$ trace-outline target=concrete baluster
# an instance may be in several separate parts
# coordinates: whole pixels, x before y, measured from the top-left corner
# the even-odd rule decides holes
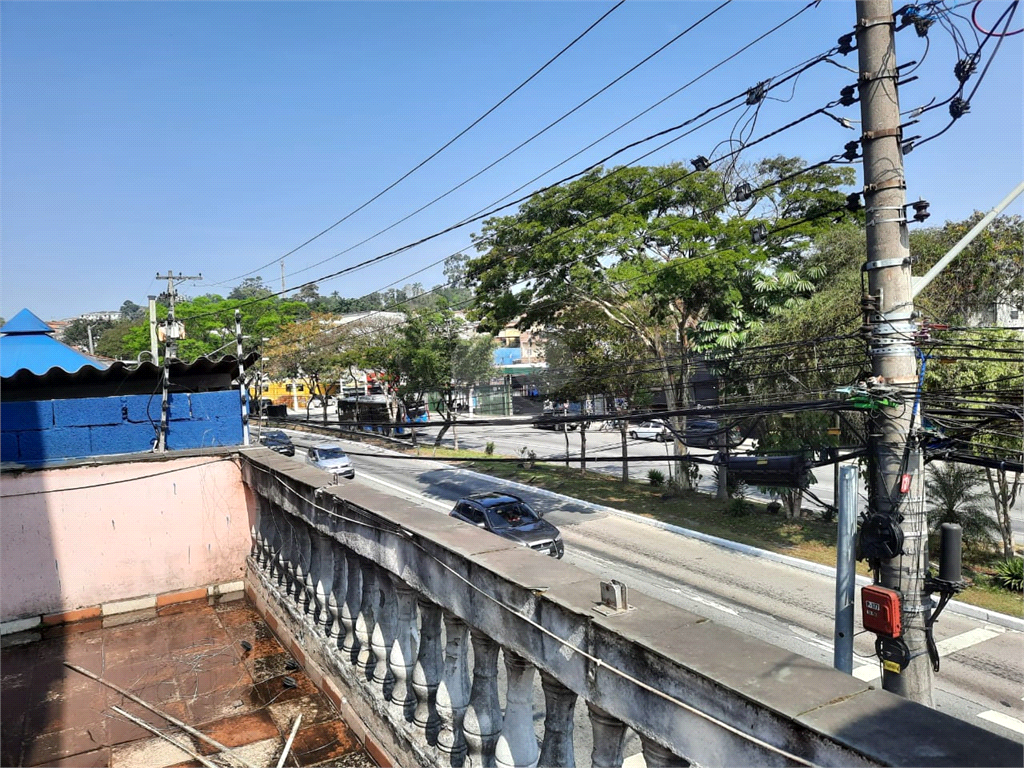
[[[376,660],[371,643],[371,639],[376,620],[375,616],[380,600],[380,593],[377,583],[376,565],[368,561],[363,561],[359,564],[362,577],[362,593],[358,612],[355,623],[355,633],[358,644],[355,661],[357,668],[363,672],[367,679],[371,679]]]
[[[250,560],[262,571],[262,559],[263,555],[262,548],[262,535],[259,527],[260,523],[260,516],[257,510],[257,518],[250,531],[251,537]]]
[[[260,568],[265,578],[272,580],[276,563],[276,554],[274,549],[275,525],[276,514],[271,503],[266,502],[261,511],[259,525],[261,551],[259,557]]]
[[[296,604],[305,619],[310,612],[312,593],[312,578],[310,574],[311,560],[311,547],[308,528],[304,521],[292,519],[293,540],[296,553],[295,564],[296,590],[294,596]]]
[[[541,672],[542,689],[545,697],[545,712],[544,735],[540,753],[539,764],[543,766],[562,767],[575,766],[573,743],[574,714],[577,694],[546,673]]]
[[[279,553],[278,557],[281,570],[279,577],[279,583],[286,596],[294,596],[296,586],[295,567],[295,551],[293,531],[293,527],[290,521],[290,516],[283,511],[279,511],[277,529],[280,536]]]
[[[347,559],[345,549],[333,539],[327,540],[331,547],[333,571],[330,590],[326,596],[326,602],[328,617],[324,632],[329,639],[329,644],[332,654],[340,650],[344,638],[345,630],[341,622],[341,612],[345,599],[346,591]]]
[[[374,567],[379,598],[374,611],[374,623],[371,634],[371,645],[375,658],[372,670],[372,681],[383,693],[385,701],[390,700],[394,685],[394,678],[389,667],[390,648],[395,636],[396,604],[390,574],[382,568]]]
[[[474,657],[472,684],[469,703],[464,720],[464,730],[469,758],[473,765],[491,768],[495,765],[494,751],[502,725],[502,712],[499,700],[497,669],[499,645],[487,635],[475,629],[471,631]]]
[[[506,704],[502,729],[495,748],[495,764],[500,768],[532,768],[538,764],[539,754],[537,738],[533,723],[533,684],[535,668],[528,660],[504,648],[503,652],[507,676]]]
[[[348,662],[355,663],[359,648],[359,640],[355,629],[358,619],[362,597],[362,570],[359,556],[349,551],[346,556],[346,589],[345,598],[341,608],[341,615],[340,619],[344,632],[342,647],[343,658]]]
[[[316,569],[313,574],[315,611],[314,616],[314,621],[317,627],[322,630],[324,635],[329,635],[328,628],[331,622],[331,618],[328,608],[329,597],[332,593],[332,584],[334,576],[334,542],[315,530],[312,535],[315,543],[316,557]]]
[[[416,698],[412,686],[412,676],[419,636],[416,611],[416,592],[398,577],[391,577],[395,605],[393,638],[388,659],[394,682],[391,698],[392,703],[404,720],[411,720],[416,706]]]
[[[625,724],[588,702],[589,715],[592,727],[593,743],[591,760],[593,768],[621,768],[627,727]]]
[[[461,766],[465,763],[466,747],[463,728],[465,712],[468,705],[469,689],[467,648],[468,626],[457,616],[444,613],[446,639],[443,672],[436,694],[436,708],[442,725],[437,740],[437,748],[448,757],[451,766]]]
[[[647,768],[677,768],[689,766],[690,762],[673,754],[670,750],[660,744],[649,739],[641,735],[640,738],[642,746],[643,757]]]
[[[441,633],[441,622],[442,612],[439,606],[420,597],[417,601],[420,617],[419,647],[412,675],[412,687],[416,697],[416,706],[413,716],[413,723],[423,730],[427,743],[436,746],[440,723],[436,707],[436,695],[443,668]]]

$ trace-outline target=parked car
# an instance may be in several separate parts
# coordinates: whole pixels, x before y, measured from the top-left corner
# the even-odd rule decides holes
[[[734,427],[727,428],[714,420],[700,420],[692,419],[687,421],[684,437],[684,442],[688,445],[696,447],[717,448],[724,445],[725,435],[728,434],[728,447],[735,447],[742,443],[743,438],[738,428]]]
[[[310,464],[335,475],[351,479],[355,477],[355,470],[351,460],[340,445],[333,443],[320,443],[309,448],[306,461]]]
[[[274,451],[289,456],[294,456],[295,452],[295,448],[293,443],[285,432],[278,430],[270,430],[262,433],[260,439],[260,443]]]
[[[544,520],[522,499],[512,494],[488,492],[471,495],[459,500],[451,512],[451,516],[489,531],[499,536],[555,558],[563,558],[564,544],[560,533],[556,527]]]
[[[652,439],[661,442],[663,442],[671,439],[671,432],[663,421],[659,420],[651,420],[642,422],[638,424],[631,424],[629,430],[629,436],[634,439]]]

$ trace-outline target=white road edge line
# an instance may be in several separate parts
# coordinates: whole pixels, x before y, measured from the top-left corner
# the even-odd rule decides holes
[[[1013,731],[1017,733],[1024,734],[1024,722],[1018,719],[997,711],[990,710],[978,713],[978,717]]]
[[[445,513],[449,512],[453,505],[448,503],[443,504],[435,500],[399,486],[376,478],[372,478],[362,473],[359,473],[360,480],[378,484],[394,490],[403,495],[413,497]]]

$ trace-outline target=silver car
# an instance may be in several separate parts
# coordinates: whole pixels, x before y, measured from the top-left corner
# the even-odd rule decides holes
[[[350,459],[339,444],[332,443],[322,443],[309,447],[306,462],[338,477],[352,479],[355,475],[355,469]]]
[[[630,425],[629,436],[634,439],[652,439],[661,442],[669,440],[671,436],[671,432],[663,421],[659,420],[652,420],[642,422],[638,424]]]

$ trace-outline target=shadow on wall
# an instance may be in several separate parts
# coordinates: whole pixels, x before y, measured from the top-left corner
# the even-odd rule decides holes
[[[26,618],[17,607],[8,605],[12,592],[6,588],[0,592],[0,619],[3,629],[4,660],[0,690],[0,765],[11,766],[33,764],[34,746],[40,741],[42,725],[64,714],[65,702],[60,698],[61,682],[67,670],[63,667],[67,640],[61,634],[38,626],[39,614]],[[8,524],[17,518],[6,513],[14,500],[0,493],[0,502],[6,511],[0,518],[0,585],[22,585],[37,597],[60,594],[59,564],[50,526],[43,524],[27,531],[18,526],[16,530]],[[25,505],[27,512],[43,521],[50,521],[50,502],[42,476],[19,485],[17,503]],[[20,409],[18,424],[29,434],[41,435],[54,424],[45,417],[53,411],[40,407]],[[39,563],[27,573],[21,566],[22,560],[8,556],[13,548],[32,552]],[[11,459],[11,440],[6,432],[8,412],[5,407],[2,418],[5,428],[0,454],[5,462]],[[44,702],[33,709],[29,709],[29,702]],[[12,643],[30,643],[11,648]],[[11,489],[11,483],[4,483],[5,489]]]

